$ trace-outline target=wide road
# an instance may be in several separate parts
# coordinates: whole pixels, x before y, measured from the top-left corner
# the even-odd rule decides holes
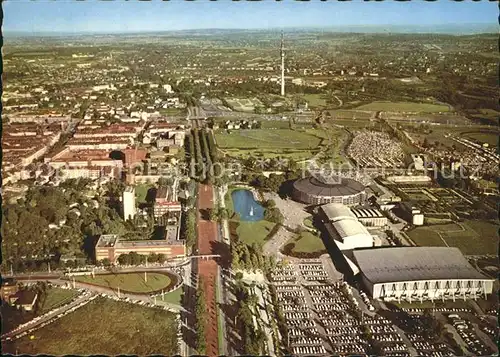
[[[205,295],[206,309],[207,313],[206,320],[206,350],[205,354],[209,356],[219,356],[218,331],[219,326],[218,323],[217,314],[216,295],[218,267],[216,261],[211,259],[200,259],[197,261],[198,271],[198,283],[202,282]],[[211,185],[200,184],[198,188],[198,228],[197,255],[207,255],[216,254],[214,250],[214,245],[217,244],[217,223],[208,220],[208,211],[214,207],[213,188]]]

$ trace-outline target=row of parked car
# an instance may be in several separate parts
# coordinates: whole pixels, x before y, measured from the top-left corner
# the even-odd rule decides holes
[[[447,316],[449,321],[455,328],[462,339],[466,344],[468,350],[474,354],[481,356],[482,355],[490,355],[493,351],[482,342],[476,333],[470,321],[462,319],[458,314],[451,314]]]

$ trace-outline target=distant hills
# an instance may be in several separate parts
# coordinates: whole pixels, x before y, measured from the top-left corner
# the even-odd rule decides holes
[[[227,35],[241,33],[268,33],[277,32],[282,30],[288,33],[313,32],[332,33],[399,33],[410,34],[414,33],[437,34],[466,35],[485,33],[498,33],[499,29],[498,25],[492,24],[441,24],[437,25],[352,25],[325,27],[293,28],[295,27],[285,28],[251,29],[194,29],[163,31],[149,31],[117,33],[93,32],[76,32],[72,33],[64,32],[11,32],[4,29],[3,37],[62,37],[85,36],[145,36],[149,35],[158,36],[186,36],[184,35],[200,36]]]

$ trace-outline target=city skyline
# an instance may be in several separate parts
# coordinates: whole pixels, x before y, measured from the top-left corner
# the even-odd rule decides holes
[[[377,32],[385,30],[396,32],[432,32],[435,28],[445,33],[447,27],[452,26],[449,32],[455,32],[458,24],[465,31],[478,32],[485,31],[497,23],[497,17],[491,16],[496,2],[455,2],[451,1],[435,2],[363,2],[359,1],[343,2],[237,2],[233,1],[203,2],[172,1],[168,2],[52,2],[4,1],[3,5],[4,15],[3,30],[6,35],[19,32],[26,33],[124,33],[213,29],[276,29],[299,28],[320,28],[336,30],[358,31]]]

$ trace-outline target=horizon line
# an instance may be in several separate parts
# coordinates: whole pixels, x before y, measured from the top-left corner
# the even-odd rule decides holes
[[[364,33],[370,33],[377,28],[383,32],[391,32],[391,29],[402,29],[406,33],[413,33],[417,34],[422,33],[430,34],[435,33],[439,33],[433,31],[433,26],[438,32],[441,28],[440,34],[456,34],[456,31],[443,32],[444,28],[457,27],[461,28],[469,34],[475,34],[496,33],[495,31],[489,32],[483,32],[490,27],[493,31],[494,24],[484,23],[451,23],[449,24],[436,24],[432,25],[412,24],[392,24],[378,25],[362,24],[322,26],[297,26],[283,27],[261,28],[215,28],[197,28],[175,29],[163,29],[157,30],[153,29],[116,31],[98,30],[94,31],[90,30],[72,31],[55,30],[31,31],[27,30],[17,31],[10,31],[6,29],[2,29],[3,36],[28,35],[34,36],[67,35],[125,35],[151,33],[168,33],[198,31],[268,31],[299,30],[305,31],[310,30],[333,32],[354,32],[351,28],[365,29],[369,31]],[[483,27],[482,32],[479,28],[473,29],[465,28],[472,25],[478,27]],[[337,31],[345,27],[345,31]]]

